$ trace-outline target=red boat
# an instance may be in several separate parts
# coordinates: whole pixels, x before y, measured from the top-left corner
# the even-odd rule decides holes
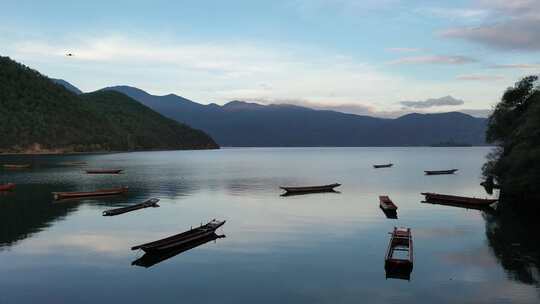
[[[396,211],[398,208],[392,201],[388,196],[379,196],[380,206],[383,210],[390,211]]]
[[[92,169],[90,170],[86,170],[84,171],[88,174],[118,174],[124,170],[120,169]]]
[[[53,192],[54,199],[57,200],[75,198],[96,197],[100,196],[104,196],[117,195],[125,193],[128,191],[128,187],[122,187],[120,188],[104,189],[100,190],[85,192]]]
[[[472,206],[481,207],[486,207],[491,205],[498,201],[497,199],[486,199],[470,197],[456,196],[452,195],[448,195],[433,193],[420,193],[425,196],[426,201],[433,201],[450,204],[468,205]]]
[[[31,164],[3,164],[3,167],[7,169],[23,169],[30,168],[31,166]]]
[[[394,227],[394,231],[390,233],[391,237],[385,259],[385,268],[387,275],[390,274],[402,273],[406,276],[409,275],[413,268],[413,246],[411,228],[400,228]]]
[[[4,184],[0,185],[0,191],[9,191],[14,189],[16,185],[13,183],[6,183],[8,184]]]

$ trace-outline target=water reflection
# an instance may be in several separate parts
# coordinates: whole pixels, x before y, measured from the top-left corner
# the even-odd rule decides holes
[[[7,246],[11,246],[17,242],[30,236],[40,231],[49,226],[56,221],[65,217],[69,214],[77,210],[79,204],[51,204],[51,196],[50,192],[52,187],[48,185],[18,185],[14,192],[6,193],[0,197],[0,222],[3,228],[0,231],[0,249]]]
[[[391,210],[385,209],[381,207],[379,207],[388,219],[398,219],[397,212],[397,210]]]
[[[131,264],[147,268],[151,267],[184,252],[195,248],[215,240],[227,237],[224,235],[218,235],[214,233],[206,237],[201,238],[189,243],[180,245],[172,248],[172,249],[165,252],[151,253],[146,253],[140,258],[132,262]]]
[[[497,215],[489,214],[483,214],[486,221],[486,234],[488,242],[495,256],[510,277],[515,280],[528,284],[540,287],[540,243],[535,233],[538,232],[538,218],[536,214],[517,214],[509,210],[505,210]]]

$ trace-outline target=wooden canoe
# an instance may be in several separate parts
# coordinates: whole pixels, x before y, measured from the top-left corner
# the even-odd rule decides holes
[[[142,203],[129,206],[125,207],[107,210],[103,211],[102,215],[105,216],[113,216],[133,211],[145,208],[152,207],[159,207],[159,205],[157,204],[160,200],[156,198],[152,198]]]
[[[394,231],[390,232],[391,236],[385,259],[385,269],[387,273],[397,273],[402,272],[410,274],[413,268],[413,245],[411,229],[409,228],[400,228],[394,227]]]
[[[0,187],[0,191],[9,191],[14,189],[16,185],[13,183],[8,183],[4,184],[1,184]]]
[[[457,169],[452,169],[448,170],[428,170],[424,171],[426,175],[438,175],[453,174],[459,170]]]
[[[124,170],[120,169],[89,169],[84,171],[88,174],[118,174],[122,172]]]
[[[177,246],[168,251],[151,253],[146,253],[141,257],[131,263],[133,265],[139,266],[143,267],[148,268],[152,266],[175,256],[182,253],[200,246],[209,242],[214,241],[218,239],[227,237],[224,235],[217,235],[215,232],[209,235],[188,243]]]
[[[125,193],[128,191],[128,187],[122,187],[120,188],[104,189],[92,191],[82,192],[54,192],[52,193],[55,200],[69,199],[78,198],[85,198],[105,196],[117,195]]]
[[[7,169],[23,169],[30,168],[31,166],[31,164],[3,164],[3,167]]]
[[[377,169],[378,168],[388,168],[393,166],[393,164],[391,163],[387,164],[383,164],[375,165],[372,166]]]
[[[497,199],[486,199],[470,197],[456,196],[452,195],[448,195],[433,193],[420,193],[425,196],[426,201],[430,202],[431,201],[441,202],[443,203],[452,204],[467,205],[481,207],[486,207],[491,205],[498,201]]]
[[[172,250],[177,247],[188,243],[193,242],[206,237],[214,233],[220,227],[225,224],[226,221],[218,221],[214,219],[206,224],[196,228],[191,229],[182,233],[168,237],[163,239],[148,243],[132,247],[131,250],[136,250],[141,249],[146,252],[149,253],[166,252],[164,251]]]
[[[312,186],[292,187],[279,187],[284,190],[288,193],[304,193],[321,192],[325,192],[334,191],[334,188],[341,186],[341,184],[337,183],[332,184],[317,186]]]
[[[61,162],[60,165],[71,166],[83,166],[87,165],[87,162],[81,161],[71,161],[67,162]]]
[[[398,208],[388,196],[379,196],[380,207],[384,210],[391,211],[396,211]]]

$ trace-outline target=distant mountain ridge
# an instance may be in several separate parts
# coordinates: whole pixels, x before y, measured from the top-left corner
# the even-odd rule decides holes
[[[140,102],[167,117],[203,130],[212,136],[220,145],[243,147],[266,147],[273,146],[282,147],[305,146],[429,146],[443,142],[458,142],[470,145],[485,145],[486,119],[474,117],[460,112],[425,114],[412,113],[393,119],[343,113],[329,110],[317,110],[300,106],[284,104],[263,105],[241,101],[232,101],[222,106],[215,104],[204,105],[174,94],[159,96],[150,94],[140,89],[128,86],[114,86],[101,89],[120,92]]]

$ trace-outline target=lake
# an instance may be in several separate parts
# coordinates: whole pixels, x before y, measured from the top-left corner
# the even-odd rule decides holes
[[[490,148],[441,148],[420,147],[416,148],[251,148],[198,151],[145,152],[64,156],[1,156],[0,163],[33,163],[31,170],[0,170],[0,183],[13,182],[18,186],[13,192],[0,193],[0,303],[212,303],[506,303],[536,303],[540,301],[539,249],[523,224],[509,216],[503,218],[476,210],[421,203],[423,191],[482,197],[488,197],[481,185],[481,167]],[[131,264],[144,254],[129,249],[134,246],[181,232],[215,218],[228,221],[217,233],[225,236],[146,267]],[[409,280],[386,278],[383,261],[393,226],[411,227],[414,241],[414,267]],[[51,191],[80,191],[126,185],[131,189],[127,195],[93,200],[53,202]],[[328,184],[340,182],[339,192],[283,197],[279,186]],[[103,210],[141,202],[150,197],[159,197],[161,207],[144,209],[112,217],[102,217]],[[61,165],[65,161],[87,161],[89,168],[120,168],[126,170],[121,175],[86,175],[81,167]],[[379,207],[378,197],[386,193],[398,206],[398,219],[387,219]],[[459,168],[456,175],[425,176],[423,170]],[[394,168],[373,169],[372,164],[394,162]]]

